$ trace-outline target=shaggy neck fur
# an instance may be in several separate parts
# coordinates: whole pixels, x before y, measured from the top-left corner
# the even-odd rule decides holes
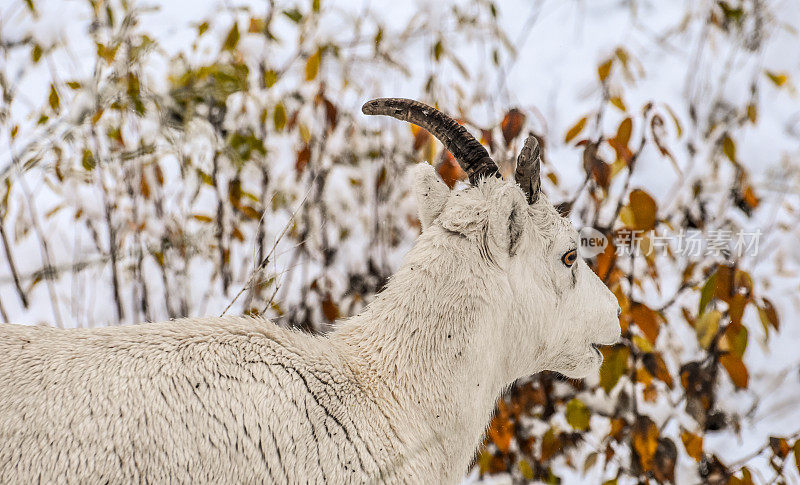
[[[341,324],[330,338],[344,342],[364,365],[363,372],[371,387],[384,389],[396,403],[397,432],[406,442],[409,461],[427,461],[419,464],[423,469],[433,465],[453,474],[453,481],[465,472],[479,443],[502,388],[514,380],[513,371],[492,343],[501,342],[506,314],[488,314],[488,295],[511,302],[510,288],[505,275],[495,264],[481,258],[478,249],[438,227],[423,234],[401,269],[392,278],[386,288],[363,313]]]

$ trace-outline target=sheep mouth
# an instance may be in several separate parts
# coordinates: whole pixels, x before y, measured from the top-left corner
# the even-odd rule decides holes
[[[593,343],[589,345],[594,351],[597,355],[599,357],[602,359],[602,354],[599,348],[600,346],[600,344]]]

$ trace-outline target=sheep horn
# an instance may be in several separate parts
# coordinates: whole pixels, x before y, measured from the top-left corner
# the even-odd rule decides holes
[[[418,101],[401,98],[379,98],[367,102],[362,107],[362,112],[367,115],[385,115],[415,124],[427,130],[443,143],[446,149],[450,151],[468,176],[471,183],[475,184],[480,177],[499,176],[498,168],[485,149],[464,127],[448,116],[434,108]]]
[[[538,199],[541,189],[540,169],[541,163],[541,152],[539,143],[534,135],[530,134],[527,138],[517,160],[517,166],[515,172],[515,179],[524,192],[529,204],[534,204]]]

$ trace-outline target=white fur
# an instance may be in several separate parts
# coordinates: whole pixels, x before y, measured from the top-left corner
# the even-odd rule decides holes
[[[0,482],[197,482],[242,483],[369,482],[454,483],[465,473],[502,389],[519,377],[550,369],[576,379],[597,371],[602,360],[590,344],[613,344],[619,336],[616,299],[581,259],[570,270],[561,261],[562,254],[577,246],[577,233],[543,197],[530,207],[517,186],[494,178],[464,190],[450,192],[429,165],[415,167],[415,190],[424,231],[387,287],[361,314],[341,322],[333,332],[323,338],[280,328],[265,320],[248,318],[189,319],[122,327],[71,330],[13,325],[0,325]]]

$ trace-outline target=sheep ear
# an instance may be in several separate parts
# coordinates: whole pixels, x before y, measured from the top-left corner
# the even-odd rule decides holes
[[[501,196],[497,208],[490,213],[488,228],[494,251],[511,256],[515,255],[522,237],[527,209],[527,203],[519,190],[506,190]]]
[[[442,211],[450,194],[450,190],[447,186],[440,178],[433,167],[426,163],[421,163],[413,168],[413,189],[417,204],[419,217],[424,231]]]

